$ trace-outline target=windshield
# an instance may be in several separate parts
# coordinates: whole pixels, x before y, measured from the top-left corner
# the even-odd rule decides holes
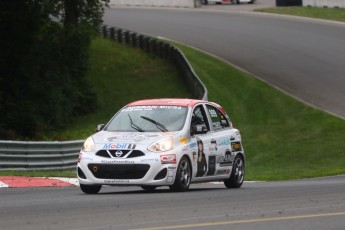
[[[165,132],[178,131],[182,129],[184,125],[188,109],[187,107],[181,106],[129,106],[131,107],[126,107],[119,111],[116,115],[110,122],[105,129],[107,131],[132,132]]]

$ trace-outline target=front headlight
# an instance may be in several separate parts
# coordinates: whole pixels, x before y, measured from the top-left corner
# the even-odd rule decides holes
[[[88,152],[93,151],[95,147],[94,142],[92,137],[88,137],[84,143],[82,149],[83,151]]]
[[[155,142],[148,147],[148,150],[154,152],[163,152],[171,150],[174,148],[173,145],[173,138],[171,137],[167,137],[169,138],[165,138],[156,142]]]

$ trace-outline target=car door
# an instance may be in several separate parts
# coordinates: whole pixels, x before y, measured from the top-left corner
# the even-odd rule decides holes
[[[190,129],[193,130],[193,127],[198,126],[202,126],[208,130],[201,133],[191,135],[191,142],[190,146],[193,152],[193,159],[192,161],[194,178],[197,180],[201,180],[207,176],[211,173],[214,174],[215,168],[215,150],[211,143],[212,136],[210,133],[210,126],[207,114],[205,108],[203,104],[197,104],[193,109],[191,121],[191,125]]]
[[[206,112],[209,118],[210,122],[210,127],[211,131],[210,134],[211,138],[210,140],[211,148],[215,150],[210,154],[209,158],[209,164],[213,169],[213,174],[209,171],[208,175],[212,175],[222,177],[230,175],[232,164],[233,158],[231,150],[231,145],[232,131],[229,120],[227,118],[218,108],[210,104],[206,104]],[[212,162],[215,162],[213,166]],[[212,158],[215,157],[215,159]]]

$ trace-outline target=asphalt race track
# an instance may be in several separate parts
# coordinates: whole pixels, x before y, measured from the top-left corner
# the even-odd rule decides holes
[[[307,103],[328,111],[345,119],[345,23],[339,23],[274,15],[249,12],[241,12],[200,9],[187,10],[124,8],[107,9],[104,19],[105,24],[148,34],[168,38],[200,49],[211,53],[251,73],[291,95]],[[228,6],[233,8],[238,6]]]
[[[250,229],[263,230],[271,229],[278,230],[289,230],[293,229],[306,230],[345,229],[345,175],[341,176],[282,182],[264,182],[252,183],[246,182],[241,189],[226,189],[223,184],[197,184],[191,186],[190,191],[183,193],[172,193],[167,188],[163,187],[153,192],[147,192],[138,187],[105,187],[96,195],[84,195],[78,187],[72,187],[0,189],[0,229],[5,230],[14,229],[36,230],[45,229],[93,230],[146,229],[233,229],[246,230]]]

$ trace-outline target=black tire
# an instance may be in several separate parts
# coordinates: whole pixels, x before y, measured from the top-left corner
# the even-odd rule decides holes
[[[102,187],[102,185],[88,185],[80,184],[80,187],[83,192],[87,194],[97,194],[100,190]]]
[[[171,191],[178,192],[183,192],[188,190],[191,182],[191,176],[192,172],[190,163],[187,157],[183,156],[185,157],[182,157],[179,163],[177,170],[174,184],[171,186],[170,187]]]
[[[221,2],[216,2],[217,5],[221,5],[223,3]]]
[[[224,181],[224,185],[228,188],[239,188],[242,186],[244,179],[245,169],[245,165],[243,157],[241,155],[237,155],[234,160],[233,165],[232,171],[230,176],[229,179],[225,180]]]
[[[156,186],[141,186],[141,188],[147,191],[153,191],[158,187]]]

